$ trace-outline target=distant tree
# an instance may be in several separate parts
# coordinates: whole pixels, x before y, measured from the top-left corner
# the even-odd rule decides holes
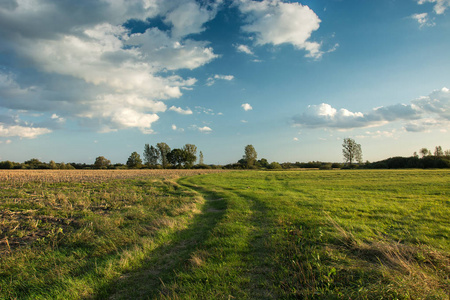
[[[439,157],[444,156],[444,153],[441,146],[436,146],[435,149],[434,156]]]
[[[56,163],[52,160],[49,162],[49,168],[52,169],[58,169],[58,167]]]
[[[263,168],[268,168],[269,164],[270,163],[266,160],[268,159],[263,158],[259,160],[258,161],[258,165]]]
[[[167,168],[168,165],[167,154],[171,152],[171,148],[165,143],[161,142],[156,145],[159,151],[159,155],[161,163],[163,168]]]
[[[147,166],[156,166],[158,162],[158,157],[159,159],[160,154],[159,150],[153,146],[149,146],[149,144],[145,144],[144,151],[144,161]]]
[[[250,168],[254,166],[257,158],[257,153],[253,145],[247,145],[245,148],[245,154],[243,157],[244,161],[245,159],[246,167],[249,168]]]
[[[170,163],[180,169],[185,162],[185,157],[187,153],[187,152],[182,149],[174,148],[176,149],[171,150],[167,155],[167,159],[169,163]]]
[[[95,169],[106,169],[111,163],[112,162],[104,157],[104,156],[100,156],[95,159],[94,166]]]
[[[271,163],[266,167],[269,169],[282,169],[282,166],[277,162],[273,162]]]
[[[413,156],[415,158],[419,158],[419,156],[416,151],[415,153],[414,151]]]
[[[13,169],[14,167],[14,163],[10,161],[3,161],[1,162],[0,163],[0,169]]]
[[[421,148],[419,152],[422,156],[422,158],[429,155],[430,153],[430,151],[426,148]]]
[[[194,164],[197,159],[196,155],[197,149],[198,148],[194,145],[192,144],[186,144],[183,148],[182,150],[185,152],[184,155],[184,164],[186,168],[191,168]]]
[[[444,153],[445,156],[449,157],[450,155],[450,148],[449,150],[445,150]]]
[[[128,159],[126,165],[130,168],[140,168],[142,164],[142,161],[139,154],[137,152],[133,152]]]
[[[32,158],[32,159],[25,161],[24,164],[27,169],[38,169],[43,168],[44,163],[43,163],[39,160],[35,158]]]
[[[343,147],[343,151],[344,161],[350,164],[351,164],[355,161],[357,161],[362,164],[362,154],[361,145],[356,143],[353,139],[349,138],[345,138],[342,145]]]
[[[202,151],[200,151],[199,156],[199,165],[203,165],[204,163],[204,157]]]

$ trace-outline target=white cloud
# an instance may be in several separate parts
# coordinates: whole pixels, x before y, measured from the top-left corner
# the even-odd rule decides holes
[[[204,127],[199,127],[198,129],[200,132],[207,133],[211,132],[212,130],[211,128],[207,126],[202,126]]]
[[[444,13],[446,9],[450,7],[450,0],[418,0],[418,4],[423,5],[421,4],[428,3],[434,3],[434,10],[436,14],[442,14]]]
[[[180,114],[187,115],[189,115],[193,114],[192,110],[188,108],[185,110],[179,107],[172,106],[168,109],[171,111],[174,111]]]
[[[171,127],[173,131],[184,132],[184,130],[185,129],[181,128],[178,127],[174,124],[173,123]]]
[[[51,130],[46,128],[30,127],[23,126],[17,125],[8,125],[0,123],[0,137],[16,137],[33,139],[40,135],[46,134],[52,132]]]
[[[412,101],[410,105],[403,104],[399,104],[375,108],[367,113],[356,112],[352,112],[346,109],[337,109],[328,104],[312,105],[308,106],[307,110],[300,115],[295,116],[293,119],[295,125],[311,128],[326,128],[349,129],[379,126],[389,123],[399,121],[404,121],[409,122],[403,127],[408,131],[423,131],[428,128],[437,127],[447,128],[450,124],[450,90],[445,87],[440,90],[434,91],[428,96],[419,98]]]
[[[291,44],[297,48],[307,51],[307,57],[319,58],[324,54],[320,49],[321,45],[316,42],[312,42],[309,40],[313,32],[317,30],[321,21],[315,13],[308,6],[297,3],[287,3],[280,0],[265,0],[261,1],[243,0],[237,0],[240,11],[247,16],[247,25],[241,27],[244,31],[255,34],[255,41],[256,45],[273,44],[271,45]]]
[[[240,106],[246,111],[252,110],[253,108],[249,103],[245,103]]]
[[[294,136],[293,141],[299,141],[299,138],[295,137]]]
[[[240,44],[239,45],[235,45],[236,48],[238,52],[240,52],[245,53],[250,55],[254,55],[253,51],[246,45]]]
[[[0,52],[15,54],[15,61],[25,62],[32,71],[26,78],[14,74],[14,63],[12,59],[11,73],[0,72],[0,95],[4,100],[0,105],[10,109],[54,113],[61,122],[67,118],[77,118],[80,124],[108,131],[126,128],[137,128],[146,133],[151,132],[151,124],[159,118],[156,113],[166,111],[166,107],[160,100],[182,97],[182,90],[190,90],[196,82],[196,78],[183,78],[173,74],[175,70],[199,68],[218,57],[207,41],[195,40],[189,36],[203,32],[205,23],[215,17],[220,1],[206,3],[193,0],[173,0],[169,1],[151,0],[133,1],[123,0],[107,1],[91,0],[76,5],[76,12],[72,3],[61,1],[12,1],[0,4]],[[146,20],[158,17],[170,27],[166,32],[154,27],[142,33],[131,34],[123,24],[132,19],[151,24]]]
[[[186,36],[190,34],[194,34],[199,33],[206,29],[202,25],[215,17],[216,11],[214,10],[210,10],[205,7],[201,7],[197,2],[193,1],[188,1],[178,5],[171,11],[165,16],[164,22],[173,25],[172,34],[175,37],[182,37]]]
[[[366,131],[363,135],[359,135],[355,137],[359,139],[371,138],[375,139],[382,138],[395,138],[396,130],[394,129],[395,130],[387,131],[383,131],[379,130],[375,131]]]
[[[190,129],[194,130],[198,130],[199,132],[206,133],[211,133],[212,131],[212,129],[210,127],[206,126],[200,127],[196,125],[192,125],[191,124]]]
[[[212,109],[199,106],[197,106],[195,107],[197,114],[205,113],[203,114],[211,115],[215,115],[214,110]],[[218,113],[219,116],[222,113]]]
[[[434,26],[435,24],[435,23],[429,20],[428,13],[422,13],[420,14],[414,14],[410,17],[415,20],[419,23],[420,28],[421,27],[426,26]]]
[[[222,80],[231,81],[235,78],[234,77],[233,75],[221,75],[217,74],[212,77],[208,77],[206,85],[209,86],[215,85],[214,84],[217,79],[218,80]]]

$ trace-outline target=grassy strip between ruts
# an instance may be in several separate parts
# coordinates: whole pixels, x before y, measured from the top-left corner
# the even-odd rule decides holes
[[[170,283],[166,283],[159,297],[167,299],[267,299],[448,299],[450,288],[450,240],[450,171],[408,170],[404,171],[323,171],[301,172],[244,172],[186,178],[179,181],[181,185],[194,189],[213,201],[221,201],[227,209],[203,244],[197,246],[197,252],[202,254],[198,264],[178,271]]]
[[[2,212],[6,206],[9,214],[21,215],[18,227],[2,224],[8,234],[31,230],[42,231],[31,247],[26,246],[4,250],[0,268],[0,298],[39,298],[184,299],[447,299],[450,287],[450,238],[450,172],[443,170],[365,171],[235,172],[181,178],[177,184],[170,180],[130,179],[91,183],[57,183],[38,186],[23,184],[20,189],[2,187]]]

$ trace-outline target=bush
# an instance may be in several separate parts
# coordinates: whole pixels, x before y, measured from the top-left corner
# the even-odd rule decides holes
[[[14,167],[14,163],[10,161],[3,161],[1,162],[0,163],[0,169],[13,169]]]
[[[321,170],[332,170],[333,168],[331,163],[325,163],[327,164],[323,164],[318,168]]]
[[[273,162],[268,165],[268,169],[274,170],[277,169],[282,169],[282,166],[277,162]]]

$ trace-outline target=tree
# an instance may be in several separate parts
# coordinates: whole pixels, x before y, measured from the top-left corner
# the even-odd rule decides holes
[[[441,146],[436,146],[435,149],[434,156],[439,157],[440,157],[444,155],[444,153]]]
[[[258,163],[260,167],[264,168],[268,168],[269,164],[270,163],[266,160],[268,159],[263,158],[259,160]]]
[[[153,166],[157,165],[158,160],[160,153],[158,149],[153,146],[149,146],[149,144],[145,144],[143,156],[144,156],[144,161],[147,166]]]
[[[168,165],[167,154],[171,152],[171,150],[169,146],[165,143],[161,142],[156,145],[159,151],[159,155],[161,163],[163,168],[167,168]]]
[[[176,148],[172,150],[167,154],[167,159],[169,163],[177,167],[177,168],[181,168],[185,161],[186,152],[185,151],[181,149]]]
[[[245,148],[245,154],[243,157],[244,161],[245,159],[246,166],[247,168],[251,168],[255,164],[257,157],[257,153],[253,145],[247,145]]]
[[[345,162],[351,164],[355,161],[357,161],[362,164],[362,154],[361,145],[356,143],[353,139],[349,138],[345,138],[342,145],[343,147],[343,154]]]
[[[56,163],[52,160],[49,162],[49,168],[52,169],[58,169],[58,167]]]
[[[195,162],[197,158],[196,156],[197,148],[195,145],[191,144],[186,144],[183,148],[182,150],[185,152],[184,155],[184,161],[185,167],[190,168],[192,167]]]
[[[200,151],[199,156],[199,165],[203,165],[204,163],[204,157],[202,151]]]
[[[142,161],[139,154],[137,152],[133,152],[128,159],[126,165],[130,168],[140,168],[142,164]]]
[[[421,148],[419,152],[422,156],[422,158],[429,155],[430,153],[430,151],[426,148],[422,148],[422,150]]]
[[[94,168],[99,169],[106,169],[111,163],[111,161],[102,156],[98,156],[100,157],[97,157],[94,163]]]

